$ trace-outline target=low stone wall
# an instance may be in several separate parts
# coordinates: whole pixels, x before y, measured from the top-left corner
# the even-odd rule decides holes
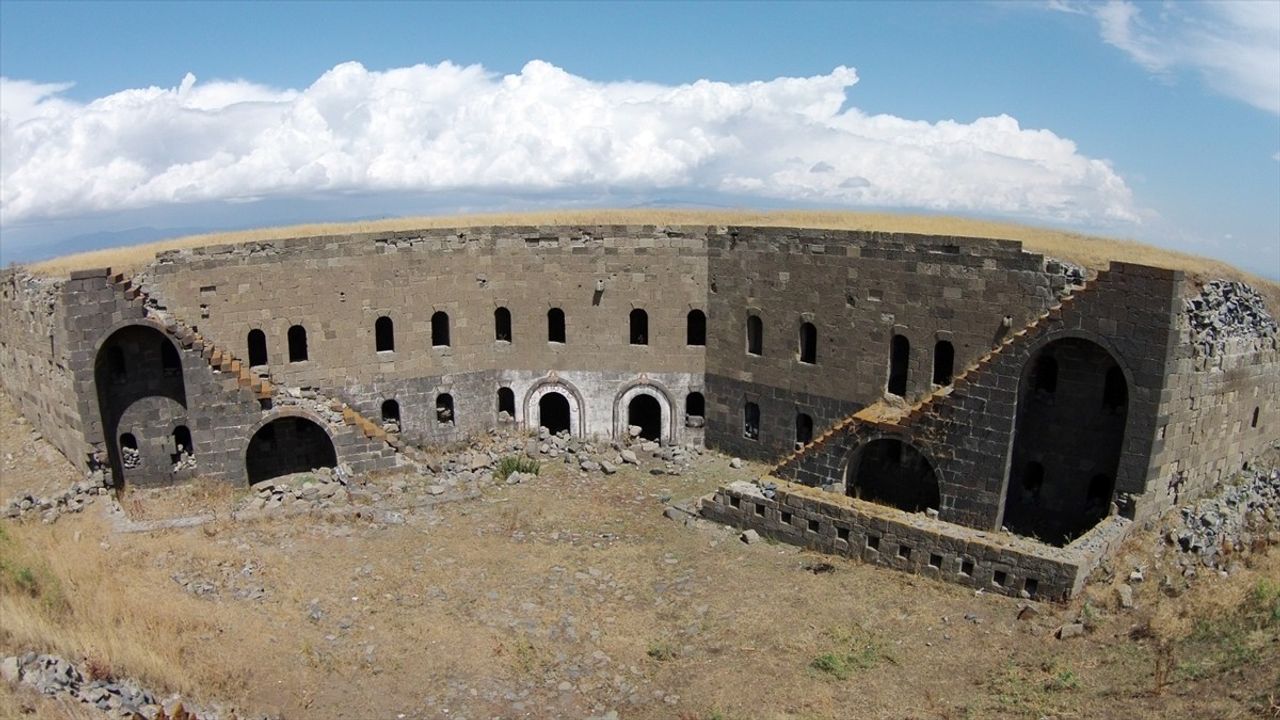
[[[1067,600],[1080,590],[1088,574],[1120,543],[1133,523],[1113,515],[1064,549],[1016,536],[977,530],[769,477],[765,486],[740,481],[724,486],[701,501],[701,514],[712,520],[755,531],[767,537],[827,553],[841,555],[987,591],[1046,600]]]

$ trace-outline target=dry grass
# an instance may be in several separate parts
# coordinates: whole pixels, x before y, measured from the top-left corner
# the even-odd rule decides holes
[[[829,211],[673,210],[653,209],[635,210],[589,210],[409,217],[362,222],[307,224],[197,235],[125,247],[105,249],[70,255],[33,264],[32,271],[54,277],[78,269],[109,266],[122,271],[133,271],[151,261],[158,251],[214,245],[301,237],[436,228],[520,225],[573,225],[608,224],[772,226],[895,232],[1019,240],[1028,250],[1065,259],[1092,268],[1104,268],[1112,259],[1187,271],[1198,277],[1227,277],[1244,279],[1255,284],[1277,284],[1243,272],[1224,262],[1136,242],[1009,223],[951,216]]]

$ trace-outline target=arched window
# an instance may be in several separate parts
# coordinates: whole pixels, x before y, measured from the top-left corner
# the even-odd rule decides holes
[[[448,314],[442,311],[437,311],[432,315],[431,322],[431,339],[433,347],[446,347],[450,346],[450,336],[449,319]]]
[[[250,367],[264,366],[268,364],[267,343],[265,333],[260,329],[252,329],[247,336],[247,344],[249,363]]]
[[[817,353],[817,333],[816,328],[813,323],[805,322],[800,325],[799,334],[799,362],[807,364],[815,364]]]
[[[944,340],[940,340],[935,343],[934,355],[933,384],[945,386],[952,383],[954,368],[954,349],[951,342]]]
[[[1042,354],[1037,360],[1033,370],[1033,387],[1036,392],[1051,396],[1056,393],[1058,374],[1058,363],[1052,356]]]
[[[168,374],[176,373],[180,373],[182,368],[181,361],[178,351],[172,342],[166,338],[159,341],[161,359],[162,371]]]
[[[515,396],[513,390],[508,387],[500,387],[497,392],[497,407],[500,421],[509,422],[515,420]],[[504,418],[503,413],[506,414]]]
[[[189,428],[180,424],[173,430],[173,452],[171,455],[171,462],[176,465],[182,462],[187,457],[194,457],[194,447],[192,437]]]
[[[637,308],[631,311],[629,320],[630,328],[630,344],[635,345],[648,345],[648,317],[646,311]]]
[[[548,342],[555,343],[566,343],[566,321],[564,312],[559,308],[552,308],[547,312],[548,334]]]
[[[690,346],[705,346],[706,342],[706,317],[703,311],[695,309],[689,312],[687,316],[687,337],[686,344]]]
[[[442,424],[453,424],[455,420],[454,409],[454,402],[452,396],[447,393],[442,393],[437,396],[436,401],[436,417],[438,422]]]
[[[1103,397],[1103,409],[1112,414],[1122,414],[1127,412],[1127,384],[1122,369],[1117,365],[1112,365],[1105,374]]]
[[[813,420],[811,416],[805,413],[799,413],[796,415],[795,428],[795,440],[797,447],[809,444],[813,438]]]
[[[386,399],[381,406],[381,415],[383,424],[394,423],[398,426],[401,420],[399,402],[394,399]]]
[[[500,342],[512,343],[512,321],[510,311],[504,307],[497,307],[494,312],[495,341]]]
[[[392,319],[386,316],[380,316],[375,323],[375,351],[382,352],[394,351],[394,325]]]
[[[744,438],[751,440],[758,440],[760,432],[760,410],[758,404],[751,402],[747,402],[744,407]]]
[[[307,333],[304,327],[300,325],[295,325],[290,327],[287,334],[289,362],[302,362],[308,359]]]
[[[891,342],[889,376],[886,390],[891,394],[902,397],[906,395],[909,369],[910,343],[906,337],[901,335],[894,335]]]
[[[685,407],[685,413],[687,418],[696,418],[702,421],[705,417],[705,400],[703,394],[695,391],[690,393],[686,396]],[[698,426],[702,426],[700,422]]]
[[[753,314],[748,316],[746,327],[747,353],[758,356],[762,355],[763,340],[762,342],[763,328],[762,319],[758,316]]]

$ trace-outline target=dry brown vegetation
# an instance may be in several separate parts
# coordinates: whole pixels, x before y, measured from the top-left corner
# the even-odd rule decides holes
[[[1112,259],[1183,270],[1199,277],[1239,278],[1255,284],[1277,287],[1275,283],[1243,272],[1226,263],[1186,253],[1163,249],[1134,241],[1095,236],[1011,223],[950,216],[831,211],[675,210],[652,209],[634,210],[616,209],[410,217],[361,222],[309,224],[197,235],[145,244],[80,253],[33,264],[34,272],[54,276],[78,269],[108,266],[129,272],[150,262],[159,251],[222,244],[301,237],[438,228],[523,225],[581,225],[604,224],[725,226],[730,225],[799,227],[827,229],[879,231],[1018,240],[1029,250],[1054,256],[1093,268],[1104,268]]]
[[[662,496],[696,496],[723,480],[752,475],[758,466],[732,472],[721,459],[679,479],[630,469],[608,478],[588,477],[548,464],[532,484],[488,489],[479,499],[439,506],[397,526],[305,519],[231,523],[146,534],[116,534],[95,507],[52,524],[0,523],[0,654],[35,648],[83,659],[153,686],[294,718],[447,717],[582,717],[617,708],[622,718],[736,719],[741,718],[1081,718],[1258,717],[1280,683],[1280,555],[1273,550],[1225,580],[1208,578],[1175,599],[1161,591],[1155,569],[1137,589],[1138,611],[1120,612],[1106,578],[1071,606],[1039,605],[1039,617],[1018,620],[1019,601],[771,543],[743,545],[729,529],[683,527],[662,517]],[[171,578],[176,572],[213,574],[250,565],[268,593],[263,600],[192,596]],[[1130,562],[1147,562],[1154,538],[1149,533],[1130,542],[1116,571],[1125,577]],[[28,432],[0,399],[0,438],[7,448]],[[5,495],[18,491],[46,470],[19,465],[4,474]],[[1056,641],[1052,629],[1081,616],[1094,630],[1082,639]],[[619,679],[637,688],[628,702],[614,685]],[[21,703],[0,690],[0,713]],[[829,561],[834,571],[816,574],[805,569]]]

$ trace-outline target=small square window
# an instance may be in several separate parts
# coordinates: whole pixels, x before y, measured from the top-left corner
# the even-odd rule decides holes
[[[815,519],[810,519],[807,523],[808,530],[815,533],[819,532],[820,528],[820,521]]]
[[[899,545],[897,553],[898,557],[906,560],[910,560],[912,552],[912,547],[905,545]]]
[[[929,566],[936,569],[940,569],[942,565],[943,559],[941,555],[937,554],[930,554],[929,562]]]
[[[780,519],[783,524],[790,524],[792,519],[792,514],[784,511],[785,512],[781,512]]]
[[[736,509],[740,508],[741,503],[740,498],[734,496],[730,496],[729,501],[730,507]]]
[[[761,517],[765,515],[765,505],[757,503],[754,508],[756,516],[761,516]]]
[[[974,563],[970,560],[962,560],[960,568],[960,574],[966,576],[972,576],[974,572]]]
[[[880,542],[880,537],[872,535],[868,535],[866,541],[866,548],[873,550],[878,550]]]
[[[1038,580],[1034,578],[1027,578],[1024,585],[1024,589],[1030,596],[1035,597],[1038,590]]]
[[[837,535],[838,539],[842,540],[847,542],[850,537],[850,529],[842,527],[837,527]]]
[[[993,573],[993,582],[997,585],[1002,587],[1006,585],[1008,579],[1007,572],[998,570]]]

